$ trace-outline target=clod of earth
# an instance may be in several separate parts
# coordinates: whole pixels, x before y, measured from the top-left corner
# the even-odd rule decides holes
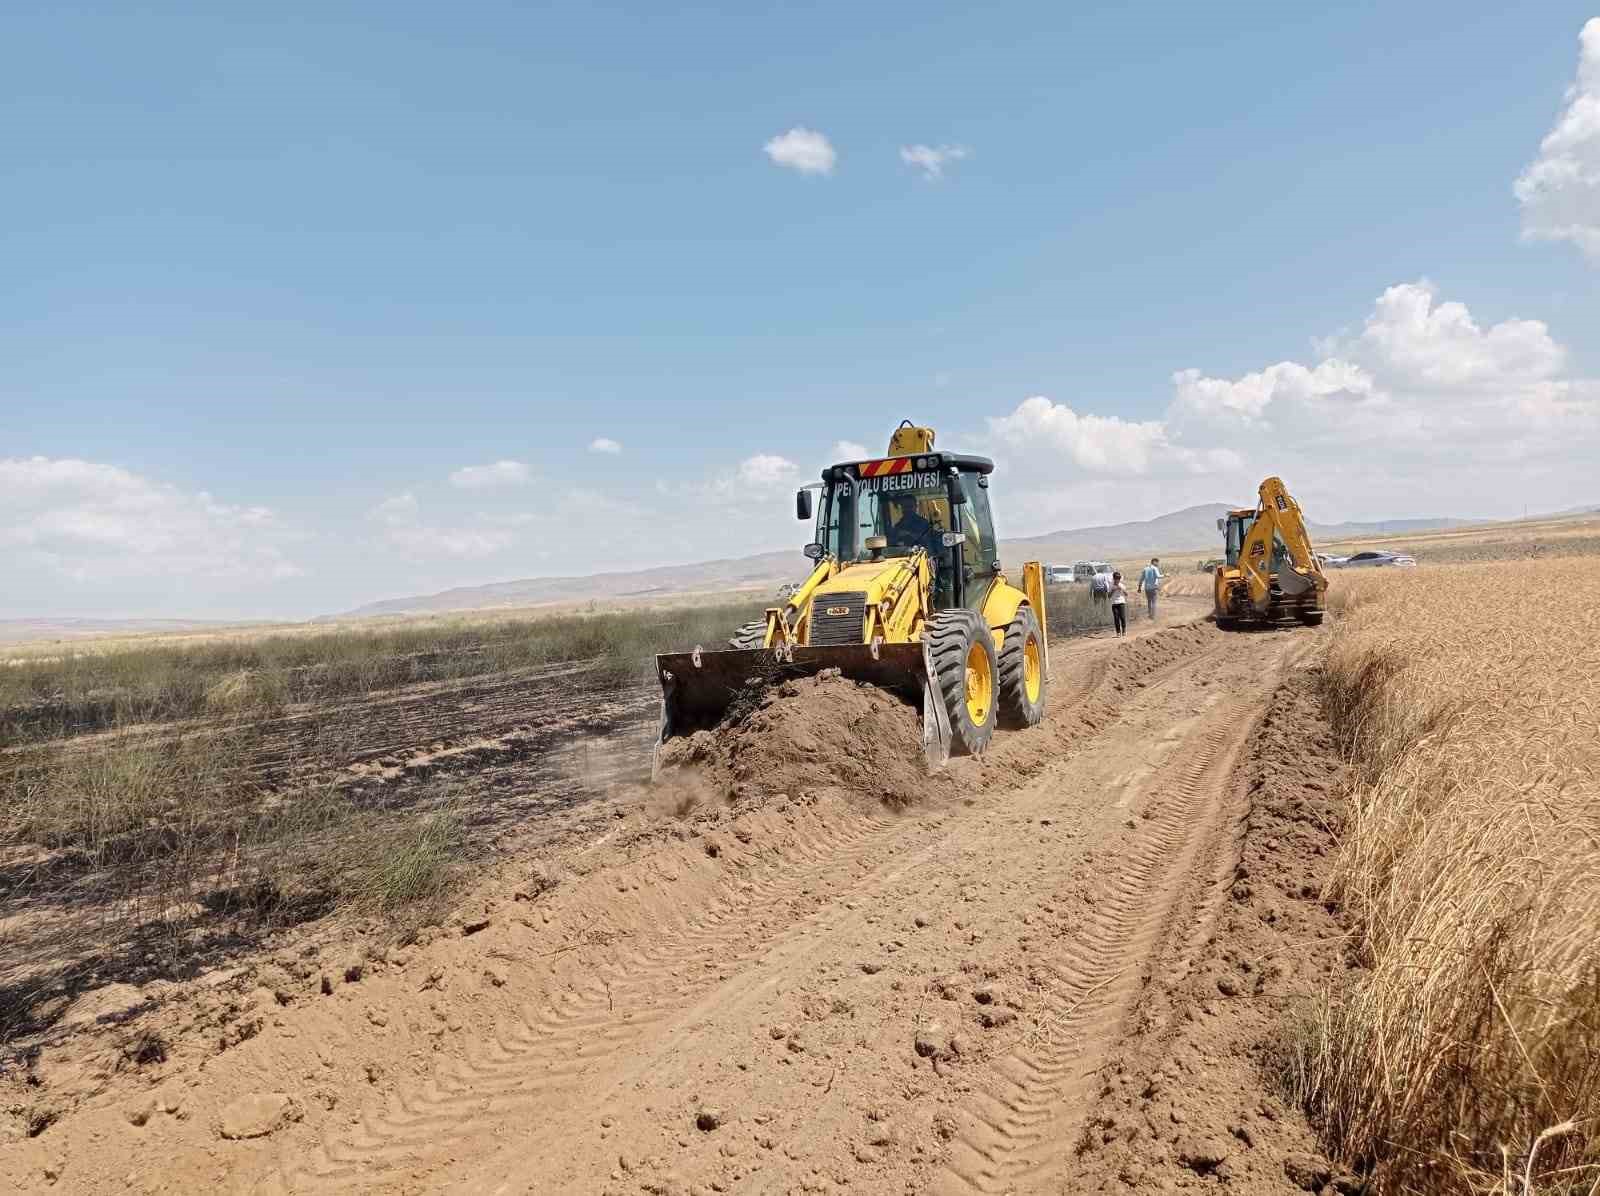
[[[246,1140],[267,1136],[289,1124],[300,1120],[303,1115],[302,1110],[286,1093],[254,1093],[237,1099],[223,1109],[218,1129],[222,1138],[233,1140]]]
[[[722,1126],[725,1120],[725,1112],[722,1108],[714,1106],[707,1106],[701,1108],[697,1114],[695,1123],[697,1128],[703,1132],[710,1132]]]
[[[1318,1191],[1332,1179],[1332,1169],[1321,1159],[1312,1155],[1301,1153],[1295,1153],[1286,1156],[1283,1160],[1284,1172],[1289,1181],[1303,1190],[1313,1192]]]
[[[1225,1142],[1217,1138],[1203,1136],[1188,1138],[1180,1142],[1177,1153],[1179,1162],[1184,1166],[1198,1173],[1205,1174],[1216,1170],[1229,1155],[1229,1147]]]
[[[945,1055],[948,1051],[948,1036],[942,1024],[936,1020],[929,1023],[917,1032],[914,1038],[914,1049],[918,1055],[927,1058],[935,1058]]]

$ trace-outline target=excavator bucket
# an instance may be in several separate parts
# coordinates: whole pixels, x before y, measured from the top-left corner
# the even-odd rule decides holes
[[[838,669],[844,677],[895,692],[922,707],[922,747],[929,770],[940,768],[949,758],[951,745],[950,721],[934,681],[931,659],[923,643],[882,643],[861,645],[770,648],[659,654],[655,662],[664,695],[654,771],[659,771],[659,746],[668,740],[717,726],[733,711],[746,704],[752,709],[766,686],[796,677],[813,676],[826,669]]]

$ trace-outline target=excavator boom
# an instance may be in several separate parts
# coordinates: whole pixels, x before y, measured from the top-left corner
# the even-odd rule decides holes
[[[1226,625],[1242,618],[1269,619],[1281,613],[1292,613],[1308,624],[1320,622],[1324,611],[1327,581],[1315,552],[1300,507],[1278,477],[1270,477],[1261,482],[1257,509],[1233,511],[1218,524],[1226,531],[1226,563],[1214,573],[1215,614],[1219,624]]]

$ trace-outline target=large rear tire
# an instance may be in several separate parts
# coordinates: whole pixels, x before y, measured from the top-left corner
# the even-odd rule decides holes
[[[736,650],[759,649],[765,647],[766,629],[766,620],[747,622],[738,628],[728,642],[730,648]]]
[[[1300,622],[1308,626],[1318,626],[1323,622],[1324,612],[1320,611],[1306,611],[1298,613],[1298,618]]]
[[[998,669],[990,630],[978,612],[960,608],[937,612],[925,630],[937,684],[949,718],[952,733],[951,752],[957,755],[979,755],[987,748],[996,726]]]
[[[998,660],[1000,685],[999,726],[1008,729],[1023,729],[1038,725],[1042,720],[1045,702],[1044,647],[1037,618],[1030,607],[1022,606],[1006,630]]]

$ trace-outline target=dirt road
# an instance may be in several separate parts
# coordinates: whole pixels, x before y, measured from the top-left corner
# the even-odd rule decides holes
[[[606,839],[567,861],[574,874],[545,893],[514,871],[497,879],[449,933],[344,970],[326,958],[254,972],[242,983],[260,1011],[258,1033],[201,1065],[153,1078],[157,1115],[130,1129],[127,1113],[85,1111],[54,1143],[41,1136],[12,1177],[32,1188],[50,1166],[70,1166],[80,1190],[363,1191],[556,1192],[1073,1192],[1101,1186],[1086,1144],[1105,1122],[1108,1062],[1127,1056],[1155,984],[1171,989],[1214,955],[1218,917],[1236,886],[1249,799],[1241,756],[1281,686],[1307,659],[1319,633],[1305,629],[1231,635],[1197,624],[1069,646],[1053,661],[1054,687],[1044,728],[1000,737],[984,759],[957,761],[902,813],[847,788],[780,788],[790,757],[775,748],[770,783],[671,819],[646,796]],[[839,694],[793,693],[781,702],[847,713],[861,692],[839,681]],[[114,1162],[66,1157],[74,1141],[119,1144]],[[1223,1164],[1193,1167],[1197,1181]]]

